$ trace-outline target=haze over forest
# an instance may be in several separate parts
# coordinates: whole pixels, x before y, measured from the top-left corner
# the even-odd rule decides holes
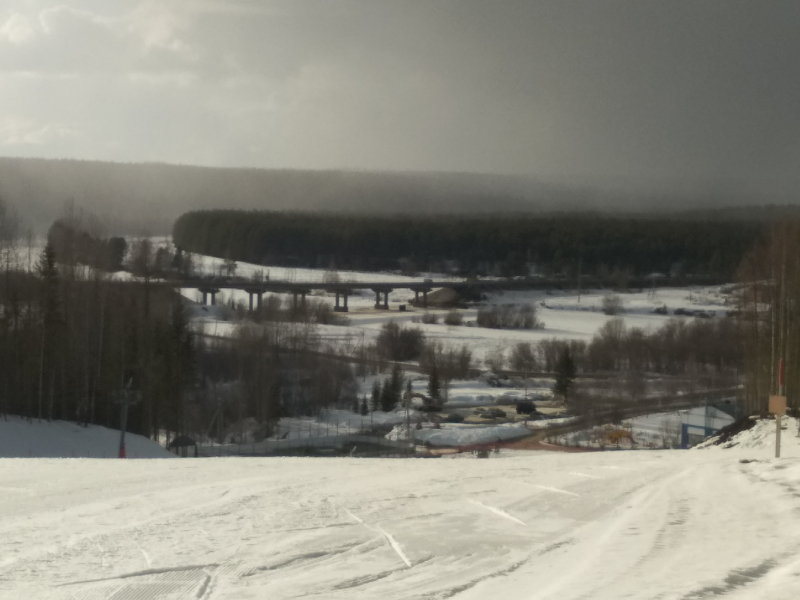
[[[0,197],[16,207],[23,221],[42,233],[63,210],[66,202],[100,216],[112,233],[160,234],[169,232],[175,219],[185,212],[198,209],[227,208],[306,211],[347,212],[374,214],[503,214],[590,211],[659,216],[688,210],[692,216],[703,217],[702,210],[712,210],[715,219],[723,215],[714,209],[727,208],[729,217],[769,218],[775,211],[747,210],[740,214],[730,208],[785,203],[785,198],[749,196],[707,191],[676,190],[641,193],[542,184],[527,176],[451,173],[284,170],[219,168],[157,164],[128,164],[90,161],[0,158]]]

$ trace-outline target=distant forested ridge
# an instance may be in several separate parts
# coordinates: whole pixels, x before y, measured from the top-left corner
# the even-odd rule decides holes
[[[60,216],[66,200],[72,200],[75,206],[101,217],[111,234],[165,234],[181,214],[188,211],[223,207],[237,209],[331,211],[379,214],[413,213],[474,213],[549,210],[558,207],[587,207],[584,196],[567,189],[542,185],[530,178],[487,174],[339,171],[238,168],[222,168],[152,163],[131,164],[90,161],[12,158],[0,157],[0,197],[15,207],[24,221],[43,232]]]
[[[472,173],[336,171],[207,167],[153,163],[132,164],[92,161],[0,157],[0,198],[15,208],[25,225],[44,233],[62,213],[66,202],[71,200],[76,208],[98,216],[108,235],[167,233],[177,218],[188,211],[220,209],[330,212],[379,215],[488,214],[575,212],[590,210],[602,213],[633,213],[691,220],[698,218],[765,221],[800,215],[796,199],[723,194],[716,195],[692,189],[643,192],[625,187],[607,188],[540,182],[536,177]],[[700,208],[706,210],[702,215],[694,213]],[[783,205],[767,206],[772,201]]]
[[[188,212],[177,220],[172,231],[175,243],[184,250],[253,263],[339,269],[401,269],[408,272],[442,270],[464,274],[523,275],[535,271],[545,275],[575,275],[580,264],[583,274],[607,277],[615,273],[633,277],[656,273],[733,278],[744,254],[748,252],[767,224],[750,220],[658,219],[654,218],[567,214],[544,216],[519,215],[515,216],[409,216],[399,217],[226,210]]]

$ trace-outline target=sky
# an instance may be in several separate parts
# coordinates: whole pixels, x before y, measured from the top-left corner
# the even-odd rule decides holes
[[[275,168],[448,171],[521,174],[552,182],[702,185],[792,193],[800,181],[800,34],[800,1],[751,0],[129,0],[4,0],[0,7],[0,155]]]

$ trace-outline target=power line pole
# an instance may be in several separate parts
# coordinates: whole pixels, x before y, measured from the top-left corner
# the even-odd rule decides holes
[[[121,415],[120,438],[119,451],[118,458],[123,459],[127,457],[126,452],[125,439],[127,423],[128,411],[129,407],[139,402],[140,398],[133,398],[130,389],[133,381],[131,378],[128,383],[122,391],[121,397],[118,402],[121,406]]]

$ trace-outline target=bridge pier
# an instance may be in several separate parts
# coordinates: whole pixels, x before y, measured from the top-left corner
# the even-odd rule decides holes
[[[307,290],[301,291],[292,291],[293,299],[293,310],[297,310],[299,308],[304,310],[306,306],[306,298]],[[300,303],[298,308],[298,294],[300,297]]]
[[[221,290],[218,288],[208,287],[198,288],[198,289],[202,294],[202,303],[204,306],[209,304],[209,295],[210,297],[210,304],[215,306],[216,302],[216,296]]]
[[[389,310],[388,301],[388,295],[391,290],[374,289],[375,295],[376,293],[375,309],[381,310]],[[382,292],[384,295],[383,303],[381,305],[381,296]]]
[[[348,296],[347,292],[340,292],[336,291],[335,294],[335,303],[334,312],[348,312]],[[340,303],[340,295],[343,299],[343,307]]]

